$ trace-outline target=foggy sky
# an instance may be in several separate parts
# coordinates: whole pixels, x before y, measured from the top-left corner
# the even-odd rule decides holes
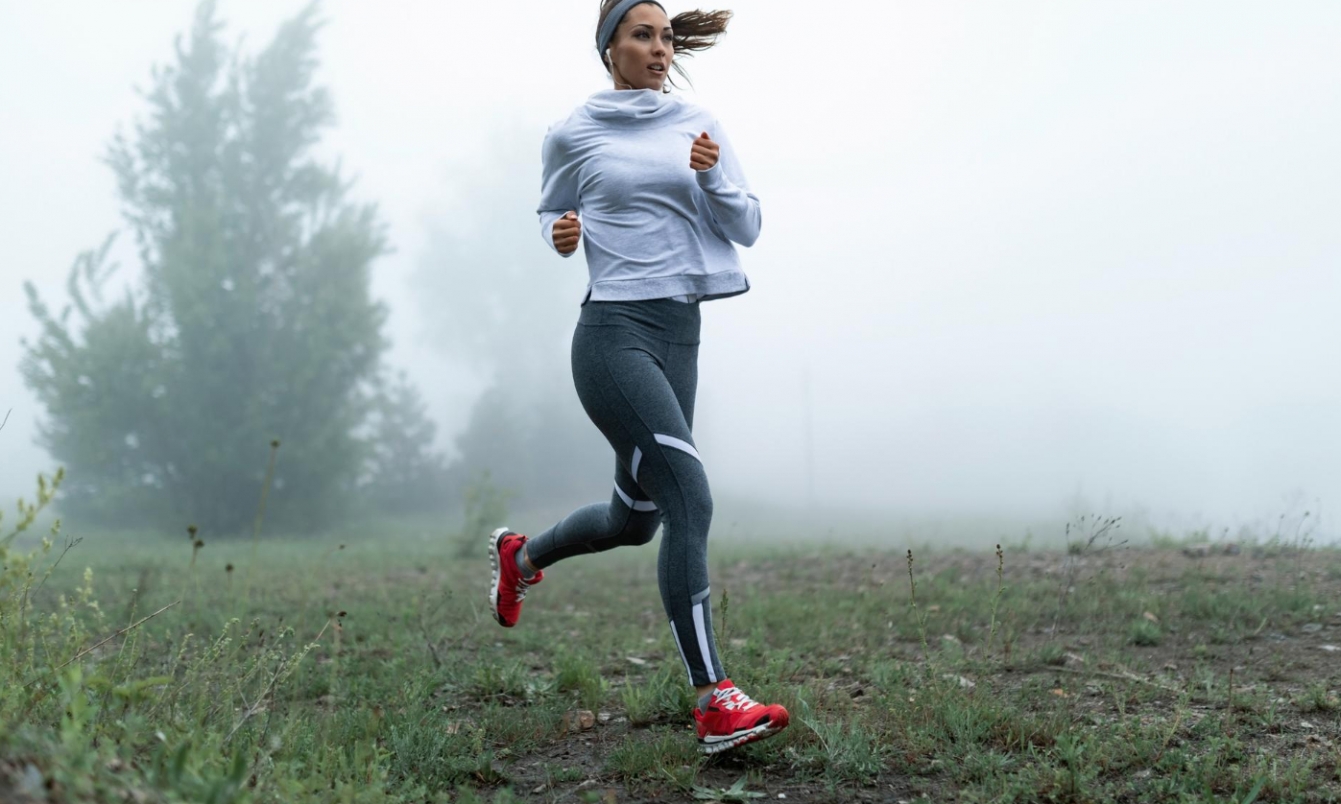
[[[754,288],[746,296],[705,305],[697,438],[717,491],[783,502],[816,501],[929,515],[1063,515],[1079,500],[1113,514],[1140,512],[1171,527],[1235,526],[1320,507],[1327,534],[1341,508],[1341,126],[1341,5],[1333,2],[871,3],[819,6],[787,0],[732,0],[736,18],[719,48],[686,61],[697,88],[684,93],[713,111],[729,132],[763,208],[763,237],[741,256]],[[318,80],[333,91],[339,122],[322,147],[359,177],[355,197],[379,203],[396,252],[377,263],[374,291],[391,305],[392,359],[425,390],[447,448],[488,377],[435,346],[416,288],[430,231],[466,211],[488,165],[528,160],[536,187],[516,200],[516,214],[534,221],[543,131],[605,83],[592,43],[597,1],[514,0],[498,3],[327,1]],[[71,260],[121,226],[111,171],[98,160],[113,133],[140,114],[152,64],[170,60],[172,37],[189,29],[195,3],[131,0],[115,3],[3,3],[0,45],[0,416],[14,408],[0,439],[0,501],[31,493],[32,476],[55,465],[30,442],[40,412],[18,377],[19,337],[36,335],[20,289],[27,278],[58,306]],[[291,0],[221,0],[220,17],[256,51],[303,3]],[[535,272],[572,272],[573,293],[553,300],[575,320],[585,266],[550,252],[533,234]],[[117,250],[129,278],[137,266],[128,236]]]

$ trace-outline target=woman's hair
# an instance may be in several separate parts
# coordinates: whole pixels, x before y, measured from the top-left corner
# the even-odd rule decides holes
[[[674,51],[676,56],[682,54],[691,55],[695,52],[707,50],[714,46],[718,37],[726,32],[728,24],[732,17],[732,11],[706,11],[696,10],[678,13],[671,20]],[[603,26],[612,10],[621,0],[602,0],[600,13],[597,23],[597,31]],[[672,59],[673,69],[688,81],[689,77],[678,59]],[[612,67],[604,52],[600,56],[608,72],[612,72]],[[645,0],[645,2],[662,6],[657,0]],[[672,79],[668,79],[673,86],[677,86]]]

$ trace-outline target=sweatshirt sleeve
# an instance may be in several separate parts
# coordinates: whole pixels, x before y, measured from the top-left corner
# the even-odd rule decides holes
[[[565,257],[570,257],[576,251],[566,254],[560,253],[554,243],[552,231],[555,222],[568,212],[579,210],[577,166],[552,126],[542,143],[542,184],[541,197],[538,208],[542,238],[551,249]]]
[[[696,181],[707,197],[709,207],[717,223],[729,239],[745,247],[751,247],[757,240],[761,230],[761,210],[759,198],[750,191],[742,169],[724,128],[717,120],[708,134],[720,147],[718,163],[708,171],[696,171]]]

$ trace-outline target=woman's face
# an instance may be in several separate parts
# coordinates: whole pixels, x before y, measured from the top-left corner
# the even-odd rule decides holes
[[[663,9],[654,3],[643,3],[631,9],[620,24],[612,41],[611,52],[616,88],[649,89],[661,92],[671,65],[674,50],[670,20]]]

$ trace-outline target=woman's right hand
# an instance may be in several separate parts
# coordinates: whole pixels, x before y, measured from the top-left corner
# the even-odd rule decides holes
[[[557,252],[566,255],[573,253],[577,248],[581,234],[581,224],[575,211],[570,211],[554,223],[552,236]]]

